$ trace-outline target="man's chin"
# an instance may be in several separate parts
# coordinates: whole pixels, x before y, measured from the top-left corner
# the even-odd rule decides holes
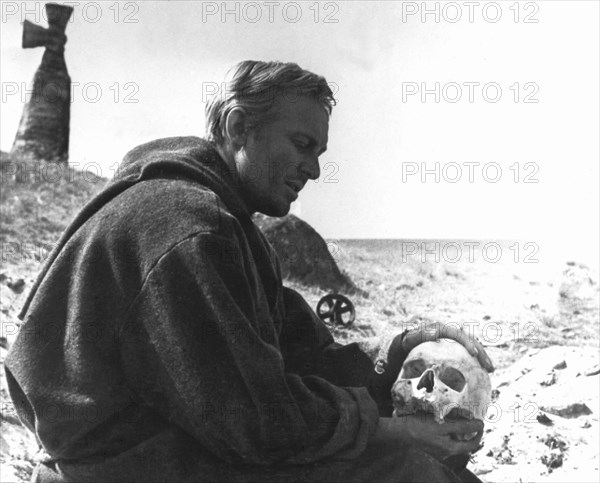
[[[273,207],[274,206],[267,207],[257,210],[259,212],[265,215],[273,217],[281,217],[285,216],[289,213],[290,209],[290,205],[285,206],[281,206]]]

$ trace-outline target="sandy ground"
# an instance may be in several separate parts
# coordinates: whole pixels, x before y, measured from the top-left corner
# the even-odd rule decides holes
[[[598,272],[575,259],[544,258],[542,251],[532,256],[534,250],[524,244],[487,242],[441,241],[335,241],[330,247],[339,265],[368,296],[350,296],[356,307],[356,321],[351,328],[333,328],[336,339],[342,342],[358,341],[374,355],[381,335],[397,333],[420,317],[463,325],[481,338],[496,366],[491,383],[500,394],[488,412],[483,448],[473,456],[472,469],[485,481],[511,482],[520,481],[599,481],[599,363]],[[0,441],[1,482],[28,481],[37,449],[35,441],[18,422],[7,396],[3,372],[1,389],[2,437]],[[16,315],[40,262],[33,257],[3,264],[0,286],[3,346],[9,345],[17,331]],[[291,283],[315,307],[324,291]],[[524,263],[527,255],[538,262]],[[0,350],[1,359],[6,355],[5,347]]]
[[[598,454],[600,448],[598,423],[600,383],[599,368],[599,298],[597,270],[574,259],[565,259],[523,242],[407,241],[381,240],[377,241],[338,241],[335,256],[340,266],[359,287],[369,292],[369,297],[352,297],[356,307],[356,321],[351,328],[337,327],[333,332],[339,342],[356,341],[376,356],[379,336],[388,333],[393,335],[422,318],[461,325],[481,339],[496,368],[491,381],[498,397],[488,411],[482,449],[473,456],[472,470],[485,482],[557,481],[566,482],[600,481]],[[315,307],[321,295],[318,290],[294,285]]]

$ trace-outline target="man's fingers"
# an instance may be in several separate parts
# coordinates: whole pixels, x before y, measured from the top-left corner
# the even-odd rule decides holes
[[[452,327],[448,327],[443,330],[443,332],[449,334],[444,337],[452,339],[464,346],[471,355],[475,357],[479,356],[480,352],[483,348],[475,339],[471,337],[463,330]]]
[[[448,434],[447,436],[453,443],[451,449],[454,455],[468,452],[474,452],[479,448],[483,435],[484,427],[483,422],[476,420],[472,420],[461,423],[460,428],[456,427],[459,431]]]
[[[444,432],[448,434],[461,434],[478,433],[483,432],[484,424],[481,420],[475,419],[466,419],[462,418],[454,421],[446,421],[443,426],[444,426]]]
[[[461,329],[439,323],[432,323],[411,331],[406,334],[402,343],[403,348],[407,353],[420,344],[425,342],[434,341],[444,338],[452,340],[457,342],[464,346],[471,355],[475,357],[479,357],[480,351],[472,339]],[[480,350],[483,350],[482,345]]]
[[[494,371],[494,367],[492,362],[487,353],[482,343],[477,338],[473,338],[469,336],[463,332],[463,333],[468,341],[468,344],[472,347],[473,351],[469,350],[467,343],[463,343],[467,348],[471,354],[477,358],[480,364],[486,371],[490,373]]]
[[[483,368],[490,372],[494,372],[495,369],[493,364],[486,352],[485,349],[479,340],[476,340],[475,342],[478,349],[478,353],[477,357],[479,362]]]
[[[455,340],[463,345],[471,355],[477,358],[481,366],[488,372],[493,372],[494,368],[493,364],[481,342],[476,338],[469,336],[465,331],[461,330],[456,332],[456,336]]]
[[[470,419],[465,422],[465,425],[468,430],[468,432],[483,432],[484,426],[484,425],[483,421],[476,419]]]
[[[493,372],[494,368],[493,364],[480,341],[472,337],[466,332],[459,328],[439,323],[431,323],[408,332],[402,342],[402,347],[407,353],[420,344],[424,342],[433,341],[443,338],[454,340],[464,346],[471,355],[477,358],[482,367],[488,372]]]
[[[459,435],[444,435],[439,438],[435,446],[430,446],[431,450],[430,452],[447,457],[457,455],[476,452],[479,448],[481,440],[482,433],[478,433],[477,436],[469,440],[461,440]]]
[[[404,338],[402,345],[403,345],[404,350],[408,352],[418,345],[425,342],[434,341],[444,337],[441,334],[442,324],[436,323],[429,323],[409,331]],[[454,337],[448,337],[456,339]]]
[[[478,433],[477,436],[465,441],[458,440],[458,436],[451,436],[447,437],[448,445],[448,453],[455,455],[457,454],[470,453],[475,452],[479,447],[482,435],[482,433]]]

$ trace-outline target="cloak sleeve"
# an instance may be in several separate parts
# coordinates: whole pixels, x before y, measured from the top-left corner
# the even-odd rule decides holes
[[[377,338],[376,345],[381,344],[383,350],[388,349],[386,360],[386,370],[381,374],[375,372],[373,362],[357,343],[343,345],[335,342],[329,330],[300,294],[288,287],[284,287],[284,298],[286,318],[280,339],[282,351],[288,370],[300,374],[318,374],[334,384],[341,386],[367,387],[372,397],[377,403],[380,416],[391,417],[393,409],[391,389],[407,356],[401,347],[402,334],[395,335],[391,341],[386,343],[385,337]]]
[[[206,232],[190,236],[173,247],[156,262],[128,311],[127,321],[120,333],[122,363],[129,383],[142,402],[193,436],[208,450],[226,462],[266,465],[276,463],[307,463],[327,457],[354,458],[363,451],[378,422],[377,406],[364,387],[337,387],[318,375],[304,375],[287,371],[269,311],[258,302],[257,291],[262,290],[248,265],[248,257],[235,237],[227,238]],[[321,334],[324,343],[329,340],[325,334]]]
[[[328,329],[300,294],[288,287],[284,287],[285,321],[280,338],[281,348],[288,371],[303,375],[316,374],[339,386],[367,387],[369,383],[374,366],[368,356],[360,350],[358,344],[354,343],[343,345],[336,343]]]

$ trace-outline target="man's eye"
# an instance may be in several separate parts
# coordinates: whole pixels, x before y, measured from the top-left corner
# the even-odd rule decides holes
[[[299,141],[295,141],[294,143],[298,149],[305,150],[309,148],[309,143],[307,142]]]

